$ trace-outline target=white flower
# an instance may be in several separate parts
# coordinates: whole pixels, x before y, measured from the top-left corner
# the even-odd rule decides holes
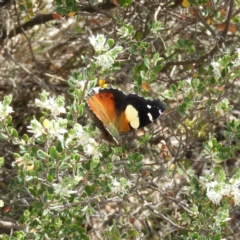
[[[119,161],[120,161],[120,157],[117,155],[113,154],[112,157],[112,162]]]
[[[208,185],[210,181],[212,181],[214,177],[214,173],[213,173],[209,170],[205,170],[204,173],[204,175],[199,177],[199,180],[201,184],[205,187],[207,187],[207,185]]]
[[[110,55],[106,53],[107,54],[98,55],[100,56],[95,57],[97,61],[96,64],[102,67],[103,70],[107,70],[107,69],[111,68],[114,62],[114,60]]]
[[[216,187],[218,187],[218,185],[219,185],[217,181],[212,181],[207,184],[206,183],[207,192],[207,196],[209,199],[211,201],[216,204],[219,204],[221,199],[222,199],[223,195],[220,192],[216,191]]]
[[[110,188],[111,188],[112,193],[116,193],[119,194],[124,195],[128,193],[128,189],[132,186],[132,182],[129,180],[125,178],[120,178],[119,181],[117,179],[110,176],[111,180]]]
[[[95,159],[100,159],[98,158],[102,156],[101,151],[100,153],[97,147],[97,145],[94,139],[93,138],[89,138],[89,142],[87,144],[83,145],[83,149],[86,154],[88,155],[92,155]]]
[[[235,205],[240,205],[240,191],[238,188],[237,190],[233,192],[234,202]]]
[[[13,112],[12,107],[10,106],[5,106],[1,103],[3,102],[0,102],[0,120],[2,120],[6,119],[6,118],[9,114]]]
[[[89,37],[89,40],[95,51],[98,53],[105,51],[107,51],[109,48],[109,44],[105,45],[106,41],[106,39],[104,35],[102,34],[97,34],[96,38],[95,36],[93,36]]]
[[[33,119],[30,124],[32,125],[26,127],[29,129],[28,132],[33,133],[35,138],[36,138],[44,134],[46,134],[46,130],[45,129],[41,123],[35,119]]]
[[[212,181],[206,184],[207,189],[213,188],[218,185],[218,182],[214,181]]]
[[[240,179],[236,180],[232,186],[232,192],[234,200],[235,205],[240,205]]]
[[[56,184],[57,183],[54,183],[52,184],[54,188],[56,194],[64,197],[69,197],[71,193],[72,194],[73,194],[77,192],[78,191],[69,190],[69,188],[72,188],[71,184],[68,183],[63,180],[60,180],[60,182]]]
[[[83,148],[84,152],[88,155],[91,155],[93,152],[93,148],[94,148],[92,144],[87,144],[83,146]]]
[[[94,58],[97,60],[96,64],[102,67],[102,70],[105,70],[111,68],[114,63],[116,58],[120,52],[121,52],[123,48],[120,46],[116,46],[107,52],[103,54],[96,57]]]
[[[87,83],[87,81],[81,80],[82,81],[78,81],[76,85],[76,88],[81,89],[83,90],[85,87]]]
[[[64,146],[63,143],[64,138],[64,134],[67,132],[66,128],[67,123],[67,119],[63,119],[59,118],[57,120],[53,120],[49,121],[48,132],[49,133],[51,137],[55,137],[61,142],[62,146]]]
[[[231,185],[227,184],[223,185],[225,186],[222,186],[221,190],[221,194],[224,196],[229,196],[231,191]]]
[[[54,117],[55,117],[61,114],[62,113],[66,113],[66,110],[64,106],[64,101],[65,101],[64,97],[60,96],[56,99],[52,97],[48,98],[50,99],[45,99],[42,101],[38,99],[35,99],[35,102],[38,107],[43,108],[49,110]]]
[[[75,147],[80,146],[78,145],[83,146],[83,150],[86,155],[92,155],[94,158],[99,159],[100,155],[101,157],[102,155],[98,150],[97,144],[95,140],[95,139],[92,138],[87,131],[84,131],[83,127],[79,124],[78,123],[74,125],[73,129],[69,131],[69,134],[66,140],[65,144],[66,146],[70,143],[74,144]]]
[[[213,71],[216,78],[219,79],[221,76],[221,72],[223,68],[219,63],[214,61],[214,62],[211,63],[212,67],[213,67]]]
[[[66,141],[66,145],[67,145],[71,142],[74,141],[74,145],[77,146],[81,145],[82,146],[94,141],[95,143],[95,141],[93,138],[91,141],[91,138],[88,132],[84,131],[83,127],[80,124],[76,123],[73,128],[69,133],[69,135]]]
[[[189,85],[191,85],[192,79],[193,78],[189,77],[185,80]]]
[[[211,201],[216,204],[219,204],[221,199],[222,199],[222,194],[218,193],[212,189],[207,191],[207,196],[209,199]]]

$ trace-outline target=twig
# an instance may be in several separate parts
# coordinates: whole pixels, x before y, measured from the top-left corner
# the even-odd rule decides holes
[[[171,220],[165,216],[161,213],[159,212],[150,205],[151,204],[146,203],[146,202],[143,197],[140,193],[141,192],[137,191],[138,193],[138,195],[142,201],[145,207],[148,208],[148,209],[159,217],[163,219],[169,223],[173,226],[179,229],[189,231],[187,232],[192,232],[194,231],[188,228],[182,227],[175,223]]]
[[[8,229],[9,229],[13,228],[12,229],[22,230],[25,228],[17,223],[12,222],[8,221],[4,221],[0,219],[0,227]]]
[[[17,20],[19,27],[21,27],[23,35],[25,36],[28,43],[28,44],[30,51],[31,54],[34,62],[37,68],[42,74],[43,78],[44,76],[44,75],[41,69],[40,68],[38,63],[33,52],[32,46],[30,41],[26,33],[22,27],[22,24],[21,26],[19,15],[16,4],[16,1],[14,1],[14,6],[16,14]]]
[[[222,36],[225,37],[228,31],[229,26],[232,14],[233,8],[233,6],[234,0],[230,0],[229,9],[227,18],[226,22],[225,27],[222,33]]]
[[[18,66],[34,79],[35,79],[38,84],[40,85],[44,85],[46,84],[42,84],[42,80],[38,78],[33,74],[26,68],[16,61],[14,57],[9,53],[8,49],[4,46],[3,47],[3,48],[5,52],[6,56],[7,56]]]
[[[216,39],[217,38],[217,34],[215,32],[205,20],[202,16],[201,12],[200,11],[197,7],[193,7],[192,10],[194,11],[195,15],[197,18],[206,28],[207,29],[211,32],[212,36]]]
[[[205,59],[206,59],[213,56],[214,52],[215,54],[219,48],[216,44],[216,46],[213,47],[215,48],[212,48],[209,52],[202,56],[197,59],[191,59],[183,61],[177,61],[165,63],[167,64],[163,67],[162,72],[166,71],[170,66],[177,65],[186,65],[196,63],[203,63]]]

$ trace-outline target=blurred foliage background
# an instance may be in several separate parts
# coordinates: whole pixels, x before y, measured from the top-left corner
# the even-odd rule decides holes
[[[128,93],[135,92],[144,96],[163,99],[167,106],[167,112],[146,133],[151,133],[151,138],[147,135],[139,139],[142,132],[137,133],[137,143],[131,148],[120,149],[105,143],[101,145],[102,159],[102,167],[107,167],[114,157],[121,157],[114,164],[111,174],[128,179],[134,183],[128,194],[123,196],[103,194],[104,188],[100,192],[102,182],[97,181],[99,175],[104,172],[93,170],[83,164],[84,179],[81,183],[85,190],[85,195],[70,197],[64,200],[55,196],[47,205],[44,199],[43,190],[33,194],[34,186],[23,181],[29,173],[12,166],[16,159],[13,154],[21,150],[20,146],[10,139],[6,141],[1,139],[0,146],[0,156],[4,157],[4,164],[1,169],[0,190],[4,204],[0,216],[0,233],[4,239],[41,239],[122,239],[239,239],[240,208],[225,196],[223,205],[214,205],[206,196],[206,189],[201,189],[198,177],[204,176],[204,171],[211,169],[216,173],[225,172],[224,181],[235,175],[239,166],[239,123],[232,120],[239,119],[240,101],[239,95],[240,81],[239,77],[240,41],[240,3],[236,0],[154,0],[150,1],[118,0],[86,1],[64,0],[47,1],[17,0],[5,0],[0,2],[0,83],[1,101],[9,94],[13,95],[11,106],[13,107],[12,124],[17,131],[20,139],[27,131],[27,127],[34,116],[38,120],[44,113],[34,104],[35,100],[43,90],[50,92],[50,96],[63,95],[66,100],[66,104],[70,104],[73,98],[69,93],[69,78],[78,78],[86,68],[89,73],[88,78],[96,80],[103,79],[108,86],[118,87]],[[104,70],[96,67],[96,53],[88,38],[102,33],[107,39],[113,39],[114,45],[124,47],[111,69]],[[78,121],[84,126],[90,125],[86,110]],[[72,170],[64,170],[61,176],[72,176]],[[216,213],[222,213],[221,220],[217,224]],[[53,205],[60,206],[59,211],[53,212]],[[192,187],[192,191],[184,189],[187,185]],[[89,172],[93,175],[85,182]],[[57,178],[49,182],[59,182]],[[108,192],[106,183],[105,193]],[[45,212],[40,209],[50,210]]]

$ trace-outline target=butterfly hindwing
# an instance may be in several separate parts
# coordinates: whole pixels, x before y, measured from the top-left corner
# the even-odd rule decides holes
[[[126,103],[127,101],[126,112],[129,117],[128,118],[128,119],[132,128],[137,129],[141,128],[149,124],[155,120],[162,114],[164,110],[164,106],[163,103],[158,100],[149,100],[139,96],[135,94],[128,94],[130,95],[127,95]]]

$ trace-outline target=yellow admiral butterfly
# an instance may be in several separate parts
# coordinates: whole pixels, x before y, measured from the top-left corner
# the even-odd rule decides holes
[[[87,102],[92,114],[94,121],[98,128],[110,134],[117,144],[121,143],[120,135],[146,126],[159,117],[163,112],[165,108],[163,103],[158,100],[148,100],[135,94],[131,94],[127,95],[123,92],[119,90],[111,88],[94,88],[87,98]]]

